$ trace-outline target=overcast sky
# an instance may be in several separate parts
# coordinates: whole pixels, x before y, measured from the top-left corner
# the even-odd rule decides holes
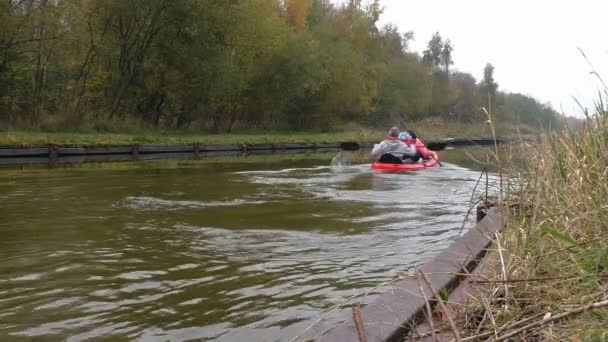
[[[608,27],[606,20],[608,13],[608,0],[509,0],[380,0],[384,8],[381,25],[389,22],[397,25],[402,32],[414,30],[415,38],[411,50],[422,52],[433,33],[439,31],[442,37],[451,39],[454,47],[453,57],[456,69],[473,74],[478,80],[482,78],[484,65],[489,62],[495,66],[495,79],[502,90],[527,94],[535,97],[543,102],[549,102],[560,112],[562,107],[566,114],[580,116],[581,112],[571,98],[575,97],[588,106],[592,105],[600,86],[597,80],[589,74],[590,68],[577,49],[582,48],[597,70],[608,83]]]

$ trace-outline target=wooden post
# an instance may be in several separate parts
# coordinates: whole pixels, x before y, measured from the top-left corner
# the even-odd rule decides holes
[[[49,157],[49,163],[52,164],[53,164],[57,163],[58,159],[58,151],[57,146],[53,144],[49,144],[48,151],[49,149],[48,159]]]
[[[491,202],[483,202],[477,206],[476,218],[476,222],[479,223],[486,215],[488,210],[491,208],[496,206],[497,205]]]
[[[199,143],[195,143],[194,146],[194,156],[197,160],[200,156],[200,145]]]
[[[139,158],[139,144],[135,144],[133,145],[132,146],[132,155],[134,160],[138,160]]]

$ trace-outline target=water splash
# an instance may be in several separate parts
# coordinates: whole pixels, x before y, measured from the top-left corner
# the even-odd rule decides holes
[[[339,169],[344,168],[344,167],[349,165],[349,163],[342,155],[342,151],[339,151],[335,157],[332,160],[330,164],[331,167],[335,169]]]

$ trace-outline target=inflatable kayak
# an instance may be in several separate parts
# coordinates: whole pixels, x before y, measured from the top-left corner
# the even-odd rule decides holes
[[[412,171],[416,171],[436,166],[438,163],[437,161],[438,157],[437,153],[431,152],[434,158],[430,159],[427,159],[420,163],[406,164],[377,163],[379,162],[372,163],[371,167],[372,169],[388,171],[396,171],[401,172]]]

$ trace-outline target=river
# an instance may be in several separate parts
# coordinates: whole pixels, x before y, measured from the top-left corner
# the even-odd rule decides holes
[[[288,341],[345,298],[375,289],[361,300],[369,301],[384,288],[373,289],[379,284],[411,269],[450,244],[459,232],[480,172],[448,161],[450,152],[445,152],[444,166],[408,174],[373,173],[365,163],[335,169],[328,166],[333,154],[316,154],[130,163],[90,164],[51,168],[0,168],[0,341],[34,339],[79,341],[94,338],[153,341],[201,339],[211,341]],[[332,315],[324,324],[332,324]]]

